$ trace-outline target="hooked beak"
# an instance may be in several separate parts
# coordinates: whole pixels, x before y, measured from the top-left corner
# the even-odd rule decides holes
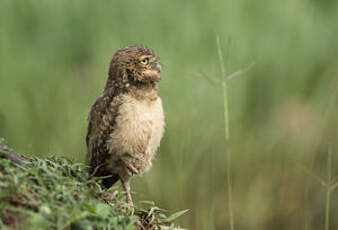
[[[158,71],[160,74],[162,70],[162,69],[161,65],[158,63],[156,64],[154,69]]]

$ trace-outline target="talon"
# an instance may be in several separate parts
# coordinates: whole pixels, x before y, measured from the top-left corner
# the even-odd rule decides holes
[[[127,166],[128,169],[130,169],[128,170],[132,172],[132,175],[136,175],[140,173],[139,172],[134,166],[130,165]]]

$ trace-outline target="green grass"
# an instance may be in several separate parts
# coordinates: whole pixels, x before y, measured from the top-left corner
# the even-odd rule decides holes
[[[187,211],[186,210],[175,213],[170,216],[162,209],[158,207],[152,202],[142,202],[137,207],[133,216],[130,206],[125,202],[124,195],[121,191],[114,187],[107,191],[101,189],[98,178],[94,178],[89,175],[84,165],[77,163],[73,163],[65,158],[55,157],[47,158],[33,158],[29,164],[25,165],[20,165],[14,164],[8,159],[0,158],[0,229],[56,229],[60,230],[65,229],[87,230],[112,229],[118,230],[147,229],[158,229],[165,226],[170,226],[174,229],[172,222],[178,217]],[[0,147],[4,146],[0,142]]]
[[[132,180],[133,197],[135,201],[150,200],[172,212],[185,209],[191,210],[179,220],[179,224],[189,229],[226,229],[230,226],[227,175],[227,158],[225,153],[223,96],[222,87],[213,87],[201,74],[217,80],[221,74],[215,37],[219,33],[222,48],[227,48],[227,38],[232,37],[230,56],[226,63],[227,73],[233,73],[255,61],[256,65],[243,76],[233,78],[228,84],[229,123],[231,127],[231,161],[232,205],[235,229],[263,230],[268,229],[310,230],[325,229],[327,204],[325,187],[320,185],[314,177],[327,178],[327,148],[332,145],[332,183],[337,180],[338,96],[337,92],[338,54],[338,2],[331,0],[268,1],[220,0],[124,1],[58,0],[0,0],[0,133],[18,152],[33,156],[43,157],[52,155],[65,156],[75,162],[85,162],[85,137],[89,108],[102,91],[106,80],[109,62],[116,50],[122,46],[133,44],[144,44],[155,50],[164,66],[160,87],[166,118],[166,132],[150,171]],[[329,229],[338,229],[338,205],[337,190],[330,190]]]
[[[228,204],[229,220],[230,230],[234,230],[234,225],[233,208],[232,201],[233,203],[232,193],[232,189],[231,164],[231,153],[230,130],[229,114],[228,95],[228,85],[227,78],[228,78],[226,70],[219,36],[217,36],[216,39],[218,51],[220,65],[221,73],[221,83],[223,90],[223,97],[224,119],[224,133],[226,153],[227,165],[226,163],[227,171],[227,176],[228,198]],[[229,43],[228,52],[230,48],[230,41],[229,39]],[[229,57],[229,52],[227,56]]]

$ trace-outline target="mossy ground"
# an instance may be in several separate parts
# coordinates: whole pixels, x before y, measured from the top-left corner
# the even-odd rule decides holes
[[[157,229],[174,228],[171,222],[186,211],[179,212],[167,217],[164,210],[159,208],[152,202],[140,202],[142,206],[137,206],[133,215],[130,207],[125,201],[123,192],[114,187],[109,190],[102,190],[99,184],[100,178],[93,178],[88,174],[85,165],[78,163],[74,163],[64,158],[52,157],[42,159],[38,158],[33,158],[28,165],[18,165],[7,159],[0,158],[0,229],[30,229],[34,230],[43,229],[115,229],[123,230],[142,229]]]

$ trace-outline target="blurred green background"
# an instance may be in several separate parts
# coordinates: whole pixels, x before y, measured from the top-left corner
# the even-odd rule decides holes
[[[229,73],[246,67],[253,61],[258,62],[249,72],[229,82],[230,126],[232,150],[233,209],[236,229],[324,229],[327,188],[318,182],[318,177],[326,180],[328,172],[328,147],[332,148],[332,183],[338,180],[338,2],[333,0],[238,1],[200,0],[191,1],[127,0],[123,1],[59,0],[0,0],[0,136],[6,138],[11,146],[21,153],[43,156],[54,154],[64,155],[77,161],[84,161],[87,117],[90,106],[102,91],[106,80],[109,62],[116,50],[124,45],[143,44],[149,46],[160,56],[163,66],[163,80],[160,85],[166,116],[166,132],[152,169],[144,176],[133,179],[134,200],[152,200],[172,212],[184,209],[191,209],[189,213],[179,220],[179,224],[189,229],[228,229],[229,219],[226,178],[226,161],[224,135],[222,88],[218,85],[212,85],[199,74],[205,74],[215,79],[220,79],[220,72],[215,35],[220,34],[223,51],[226,51],[228,38],[232,39],[227,66]],[[338,229],[338,189],[331,192],[330,229]]]

